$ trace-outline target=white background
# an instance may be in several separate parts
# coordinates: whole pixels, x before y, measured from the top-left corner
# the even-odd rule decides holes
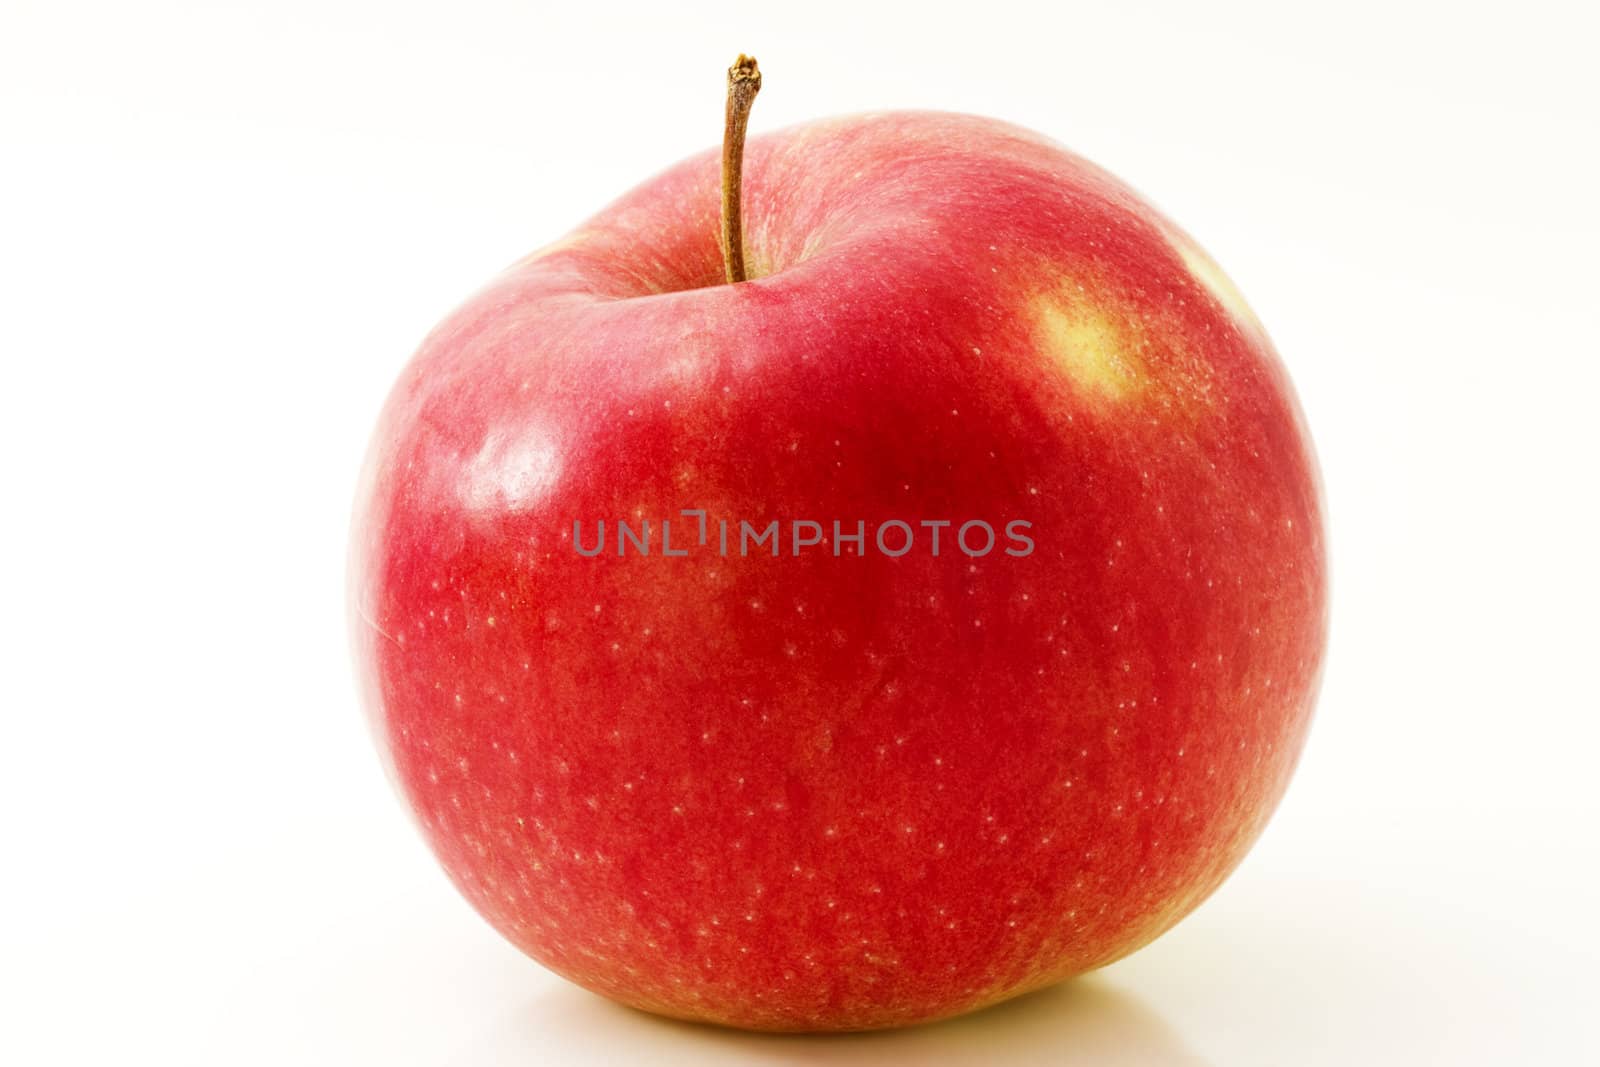
[[[1268,1065],[1600,1062],[1592,1013],[1597,991],[1597,478],[1597,23],[1586,4],[971,4],[955,10],[825,3],[681,5],[349,2],[5,3],[0,10],[0,581],[0,1060],[13,1064],[1043,1063]],[[1250,297],[1288,362],[1316,436],[1328,487],[1334,566],[1333,638],[1317,725],[1290,796],[1250,859],[1210,903],[1153,947],[1088,979],[967,1020],[897,1034],[823,1039],[757,1037],[662,1022],[609,1005],[548,975],[497,938],[448,887],[387,790],[356,707],[345,648],[342,566],[349,503],[365,439],[387,387],[427,328],[503,265],[572,227],[613,196],[720,135],[723,70],[740,49],[759,55],[766,78],[754,130],[842,111],[921,106],[987,113],[1042,130],[1122,175],[1200,238]]]

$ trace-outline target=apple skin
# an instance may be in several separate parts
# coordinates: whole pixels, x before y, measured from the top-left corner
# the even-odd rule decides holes
[[[402,374],[382,413],[358,493],[350,594],[358,674],[387,766],[453,884],[516,947],[581,986],[650,1012],[750,1028],[793,1031],[893,1027],[970,1011],[1108,963],[1150,941],[1199,904],[1241,860],[1283,793],[1307,733],[1326,639],[1326,572],[1318,476],[1307,433],[1282,365],[1244,302],[1195,243],[1114,178],[1033,133],[990,120],[938,113],[885,113],[817,122],[750,141],[744,169],[749,283],[720,284],[717,153],[690,158],[627,195],[569,237],[512,266],[434,331]],[[801,554],[726,556],[694,543],[692,517],[671,523],[686,557],[661,556],[658,523],[689,507],[732,521],[817,520],[829,536]],[[945,536],[935,557],[920,520],[1030,521],[1031,555],[967,557]],[[899,559],[875,551],[873,530],[892,517],[912,524],[919,544]],[[615,553],[615,520],[651,520],[651,555]],[[832,520],[868,523],[866,551],[832,552]],[[589,559],[571,543],[576,520],[586,541],[605,519],[608,550]]]

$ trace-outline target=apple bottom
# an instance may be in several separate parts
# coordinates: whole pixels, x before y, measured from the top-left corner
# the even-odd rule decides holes
[[[511,941],[550,969],[608,998],[663,1015],[765,1030],[870,1029],[926,1021],[972,1010],[1110,962],[1154,938],[1198,904],[1242,857],[1287,783],[1306,710],[1292,665],[1282,663],[1270,704],[1224,705],[1246,651],[1225,655],[1157,613],[1093,627],[1131,642],[1094,644],[1073,629],[1074,610],[1046,613],[1035,577],[1058,564],[1044,551],[991,563],[989,590],[968,594],[977,562],[962,556],[837,559],[826,553],[723,561],[553,554],[541,579],[573,594],[530,614],[491,607],[527,568],[474,569],[466,597],[445,585],[419,612],[463,639],[438,645],[380,641],[391,660],[388,737],[398,776],[432,846],[461,892]],[[706,588],[685,581],[684,567],[726,570]],[[1162,654],[1141,646],[1174,633],[1186,643]],[[1111,602],[1083,575],[1076,586],[1093,602]],[[967,606],[976,599],[989,610],[977,628]]]

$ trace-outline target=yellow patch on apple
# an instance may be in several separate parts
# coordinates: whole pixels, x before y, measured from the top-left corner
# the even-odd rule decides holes
[[[1190,241],[1179,238],[1174,243],[1185,266],[1193,278],[1201,284],[1234,319],[1239,325],[1263,332],[1263,327],[1238,288],[1210,256]]]
[[[1146,368],[1129,336],[1127,325],[1081,298],[1064,299],[1058,294],[1049,294],[1036,301],[1035,314],[1047,351],[1070,381],[1089,394],[1113,401],[1120,401],[1141,391],[1147,380]]]

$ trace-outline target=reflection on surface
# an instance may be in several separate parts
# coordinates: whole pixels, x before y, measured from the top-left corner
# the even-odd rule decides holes
[[[1205,1061],[1186,1051],[1163,1021],[1133,997],[1092,978],[1070,982],[969,1016],[906,1030],[834,1035],[776,1035],[749,1033],[673,1021],[626,1009],[572,987],[553,990],[502,1021],[484,1040],[462,1049],[451,1063],[467,1067],[507,1067],[555,1062],[594,1063],[717,1064],[867,1065],[906,1064],[933,1067],[1026,1067],[1037,1064],[1107,1067],[1205,1067]]]

